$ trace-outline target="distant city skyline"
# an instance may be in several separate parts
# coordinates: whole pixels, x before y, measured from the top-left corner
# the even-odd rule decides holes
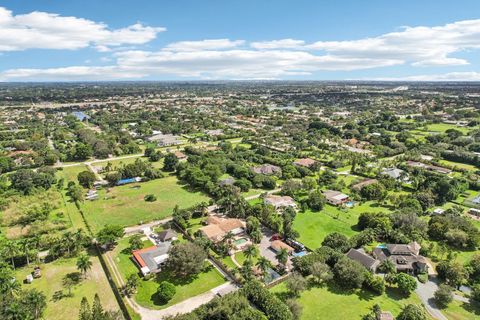
[[[121,0],[91,1],[18,1],[7,0],[0,2],[0,81],[86,81],[139,80],[339,80],[480,81],[480,1],[380,1],[288,1],[284,0],[252,1],[196,1],[192,0],[166,1]]]

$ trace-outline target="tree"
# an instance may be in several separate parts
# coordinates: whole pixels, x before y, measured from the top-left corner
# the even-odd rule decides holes
[[[326,246],[343,253],[347,252],[351,247],[351,243],[347,236],[337,232],[335,232],[328,234],[324,239],[321,246]]]
[[[466,272],[463,266],[459,263],[455,261],[448,261],[444,260],[439,263],[436,268],[439,278],[445,280],[447,284],[454,287],[458,287],[462,284],[466,277]]]
[[[369,273],[366,273],[366,278],[364,284],[365,288],[366,287],[375,293],[379,295],[382,295],[385,291],[385,283],[384,279],[378,276],[373,275]]]
[[[307,202],[308,206],[314,211],[318,211],[322,210],[325,204],[325,198],[323,194],[318,190],[313,190],[315,191],[310,192]]]
[[[148,194],[144,196],[144,200],[147,202],[154,202],[158,199],[157,198],[154,194]]]
[[[184,278],[192,276],[197,274],[201,272],[204,268],[204,260],[208,257],[204,249],[198,245],[194,243],[186,242],[188,243],[182,243],[176,244],[172,246],[169,253],[169,257],[167,261],[167,266],[174,273],[178,276]]]
[[[79,313],[79,320],[93,320],[91,317],[91,310],[90,306],[86,297],[83,297],[81,301]]]
[[[72,294],[71,289],[80,282],[80,274],[77,272],[72,272],[74,273],[69,273],[65,275],[62,279],[62,285],[67,288],[69,297],[73,295]]]
[[[106,179],[111,186],[113,186],[117,184],[117,183],[122,177],[121,173],[117,172],[111,172],[107,174],[105,179]]]
[[[366,269],[359,263],[346,257],[347,256],[342,256],[334,266],[333,269],[334,277],[338,284],[343,287],[348,289],[359,288],[361,287],[365,279],[365,275]]]
[[[288,252],[285,248],[281,248],[277,253],[276,255],[276,259],[277,259],[279,263],[285,266],[288,260]]]
[[[246,259],[250,261],[253,259],[251,258],[257,257],[259,252],[257,247],[254,245],[249,245],[244,249],[243,253]]]
[[[77,177],[79,184],[85,188],[92,188],[95,181],[96,181],[96,177],[94,173],[88,170],[86,170],[81,172],[80,172]]]
[[[333,277],[332,271],[328,265],[322,262],[318,261],[313,263],[310,269],[312,275],[316,283],[321,285],[330,281]]]
[[[291,312],[294,320],[300,320],[303,310],[303,306],[294,299],[287,299],[285,302],[286,306],[287,305]]]
[[[137,274],[133,273],[128,276],[127,279],[125,286],[125,290],[128,295],[135,293],[137,288],[139,284],[139,276],[138,278]]]
[[[161,301],[165,303],[172,299],[176,292],[176,286],[171,283],[167,281],[162,281],[159,286],[157,290],[157,295]]]
[[[169,153],[165,156],[164,161],[164,165],[163,170],[168,171],[175,171],[176,167],[179,162],[179,160],[176,155],[172,153]]]
[[[11,240],[7,240],[3,245],[2,251],[2,255],[5,257],[10,259],[13,269],[15,269],[15,258],[20,252],[17,243]]]
[[[89,158],[93,155],[93,151],[91,146],[83,143],[79,143],[75,146],[74,150],[73,157],[75,160],[85,160]]]
[[[41,319],[47,305],[46,300],[46,296],[41,292],[34,288],[35,289],[25,290],[20,293],[19,303],[24,311],[25,315],[28,315],[24,319]]]
[[[478,303],[480,303],[480,284],[476,283],[478,284],[476,284],[472,286],[471,299]]]
[[[427,316],[425,310],[420,306],[419,306],[412,304],[407,304],[409,305],[405,305],[400,313],[397,318],[397,320],[427,320]]]
[[[105,313],[99,297],[98,294],[95,294],[94,299],[92,306],[92,314],[91,316],[92,320],[100,319],[104,319]]]
[[[76,264],[78,270],[83,273],[83,274],[86,279],[86,275],[89,270],[91,270],[92,266],[92,263],[88,255],[87,254],[83,254],[78,257]]]
[[[434,296],[435,300],[439,306],[443,308],[447,307],[447,305],[453,301],[453,291],[451,287],[447,285],[443,284],[442,283],[436,291],[435,290]]]
[[[1,263],[0,266],[0,296],[9,297],[14,296],[12,295],[20,290],[20,283],[16,280],[15,276],[15,272],[13,270],[9,265]]]
[[[376,182],[378,183],[373,183],[365,186],[361,188],[360,193],[363,199],[364,198],[368,200],[379,200],[385,198],[387,191],[384,186],[380,183]]]
[[[124,233],[124,231],[123,227],[116,225],[106,225],[105,227],[98,232],[96,238],[99,244],[106,247],[107,248],[111,248],[116,242],[119,238],[123,237]]]
[[[142,235],[138,234],[131,237],[130,236],[129,242],[130,246],[130,250],[133,251],[140,249],[143,247]]]
[[[409,295],[417,288],[417,282],[414,277],[411,276],[405,273],[398,273],[395,277],[395,282],[400,290],[404,293],[404,294]]]
[[[300,292],[305,290],[307,286],[307,281],[301,274],[294,272],[286,281],[286,286],[288,290],[294,297],[298,297],[300,293]]]
[[[256,266],[261,270],[263,275],[265,276],[268,269],[272,267],[272,265],[270,261],[266,258],[262,256],[260,256],[257,261]]]

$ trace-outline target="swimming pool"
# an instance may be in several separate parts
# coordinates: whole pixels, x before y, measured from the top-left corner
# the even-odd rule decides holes
[[[345,203],[346,207],[349,207],[350,208],[354,206],[355,202],[351,201]]]
[[[246,243],[247,241],[247,239],[243,238],[241,238],[236,240],[235,239],[234,244],[237,246],[239,246]]]
[[[386,247],[387,249],[386,244],[379,244],[378,246],[377,244],[377,248],[386,249]]]

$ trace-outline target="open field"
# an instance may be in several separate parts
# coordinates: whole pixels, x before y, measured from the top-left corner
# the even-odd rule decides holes
[[[64,178],[66,182],[65,185],[70,181],[74,181],[74,182],[78,183],[77,177],[80,172],[84,171],[89,170],[87,166],[83,164],[79,164],[74,166],[64,167],[58,170],[56,175],[60,178]]]
[[[442,310],[443,314],[450,320],[463,320],[476,319],[480,318],[480,304],[474,304],[466,303],[458,301],[452,301],[447,308]]]
[[[95,293],[98,293],[103,306],[107,310],[120,310],[98,259],[94,254],[90,258],[93,264],[91,271],[88,272],[86,279],[81,278],[80,283],[71,289],[72,297],[64,297],[59,300],[53,299],[55,292],[62,290],[64,294],[68,294],[68,289],[65,289],[62,284],[63,278],[68,274],[77,273],[76,258],[63,258],[50,263],[40,265],[42,272],[42,277],[34,280],[31,284],[22,284],[22,288],[35,288],[43,292],[46,296],[47,306],[44,317],[45,319],[54,320],[77,319],[81,298],[86,297],[92,305]],[[33,266],[15,270],[18,281],[25,279],[26,275],[33,271]]]
[[[375,202],[369,201],[348,209],[342,209],[326,204],[322,211],[316,212],[309,210],[303,212],[299,212],[296,217],[294,223],[294,229],[298,231],[300,235],[299,240],[301,242],[311,249],[315,249],[321,246],[321,244],[326,235],[333,232],[338,232],[350,236],[354,235],[357,231],[355,227],[358,221],[358,217],[361,212],[390,211],[389,209],[376,204]]]
[[[88,221],[95,231],[107,224],[117,224],[123,226],[129,226],[157,219],[162,219],[172,214],[173,209],[177,204],[181,208],[186,208],[208,199],[205,195],[199,192],[189,192],[186,187],[180,184],[175,176],[168,176],[168,177],[141,183],[115,187],[108,190],[99,190],[99,199],[94,201],[87,201],[82,204],[82,208]],[[147,202],[143,200],[144,196],[148,194],[153,194],[157,197],[157,201],[151,202]],[[134,186],[139,186],[139,188],[134,188]]]
[[[209,263],[206,262],[206,269],[195,278],[185,280],[177,278],[172,275],[166,270],[156,275],[158,276],[150,280],[141,280],[134,298],[142,306],[153,309],[162,309],[180,302],[191,297],[204,293],[222,284],[225,280],[221,274]],[[113,254],[116,263],[124,279],[131,274],[138,274],[139,270],[135,264],[131,259],[131,254],[129,249],[128,237],[120,240],[118,245],[114,250]],[[176,295],[167,303],[160,302],[156,295],[156,291],[161,281],[168,281],[172,283],[176,286]]]
[[[367,291],[358,290],[351,293],[347,293],[343,290],[332,286],[327,286],[323,287],[314,287],[303,292],[297,300],[303,308],[303,312],[301,318],[303,320],[326,319],[336,319],[361,320],[362,316],[371,311],[370,308],[375,304],[379,304],[382,310],[392,312],[395,317],[400,311],[402,306],[408,303],[421,304],[419,299],[414,293],[409,297],[405,297],[397,292],[395,289],[388,289],[384,295],[380,296],[373,295]],[[271,291],[277,294],[281,297],[287,295],[285,282],[272,288]]]

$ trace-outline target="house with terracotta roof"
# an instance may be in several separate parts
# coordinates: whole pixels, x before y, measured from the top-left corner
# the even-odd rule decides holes
[[[280,240],[275,240],[271,242],[270,246],[273,251],[278,252],[282,249],[286,249],[289,254],[293,253],[295,251],[294,248],[293,248],[284,242]]]
[[[246,223],[240,219],[232,218],[224,218],[212,215],[207,218],[208,225],[200,228],[199,230],[203,235],[209,239],[214,242],[222,241],[226,234],[230,232],[235,236],[239,236],[245,234]]]
[[[294,165],[297,166],[301,166],[309,168],[315,164],[316,162],[316,161],[310,158],[301,158],[303,159],[298,159],[293,162]]]
[[[140,270],[144,276],[153,273],[157,273],[161,271],[161,267],[164,265],[168,258],[168,253],[171,246],[171,242],[162,242],[154,246],[132,251],[133,259],[140,269]]]

